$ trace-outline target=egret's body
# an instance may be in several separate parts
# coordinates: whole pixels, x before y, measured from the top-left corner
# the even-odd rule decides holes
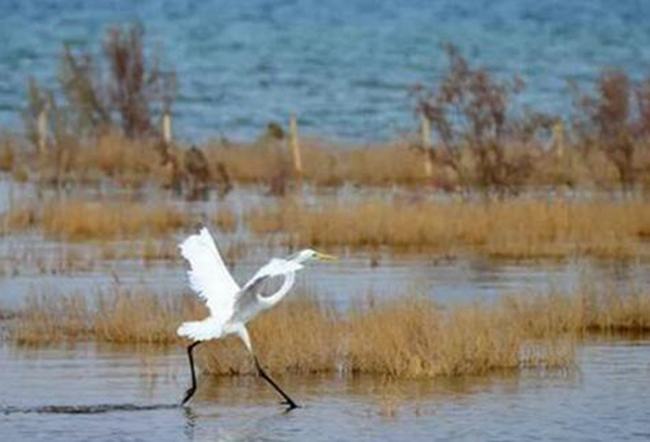
[[[334,258],[309,249],[305,249],[289,258],[273,258],[264,266],[242,287],[237,284],[225,265],[207,228],[202,228],[199,234],[190,236],[179,246],[182,256],[187,259],[191,267],[188,273],[190,286],[205,302],[211,314],[204,320],[185,322],[178,329],[178,335],[191,339],[193,343],[187,348],[192,377],[192,385],[186,393],[183,403],[187,402],[196,391],[196,382],[192,352],[199,343],[233,334],[240,337],[248,350],[253,356],[259,374],[266,380],[282,395],[290,409],[295,408],[296,404],[263,370],[254,354],[252,345],[245,324],[261,312],[272,307],[282,300],[294,285],[296,272],[304,267],[303,264],[314,259],[328,260]],[[276,277],[284,277],[283,285],[272,295],[263,295],[261,289],[266,281]]]

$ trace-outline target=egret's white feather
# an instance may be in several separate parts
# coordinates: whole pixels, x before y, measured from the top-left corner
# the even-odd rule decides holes
[[[186,337],[194,341],[204,341],[221,337],[223,333],[223,325],[211,317],[205,319],[200,321],[190,321],[182,323],[177,332],[178,336]]]
[[[178,334],[198,340],[203,340],[221,336],[223,324],[231,317],[236,296],[240,289],[225,265],[221,257],[214,241],[207,228],[202,228],[200,233],[189,237],[179,245],[182,256],[187,259],[191,267],[188,273],[190,287],[204,300],[211,313],[210,317],[203,321],[197,321],[185,323],[178,328]]]
[[[305,267],[302,264],[284,259],[278,258],[272,258],[267,264],[260,268],[250,280],[246,283],[242,289],[242,293],[254,285],[260,280],[276,276],[282,276],[291,272],[295,272]]]
[[[246,283],[242,289],[236,296],[231,322],[238,322],[245,323],[256,315],[261,311],[271,307],[281,300],[289,291],[295,283],[295,272],[303,268],[303,265],[292,261],[277,258],[273,258],[265,265]],[[268,296],[262,296],[260,290],[262,285],[272,277],[285,277],[282,287],[273,294]]]

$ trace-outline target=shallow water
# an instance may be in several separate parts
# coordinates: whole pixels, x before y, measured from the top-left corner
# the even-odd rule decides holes
[[[314,0],[251,0],[243,2],[221,1],[159,0],[98,2],[91,0],[30,2],[10,0],[0,3],[0,127],[21,127],[20,112],[25,104],[27,78],[32,76],[51,88],[57,75],[57,62],[63,42],[99,53],[104,30],[112,24],[138,21],[146,26],[151,50],[163,53],[163,67],[174,66],[180,82],[175,129],[182,137],[197,140],[218,136],[253,139],[270,120],[285,121],[291,112],[298,113],[303,132],[360,141],[392,138],[416,124],[407,90],[416,82],[428,82],[438,77],[446,66],[440,44],[451,41],[459,45],[471,60],[487,66],[506,78],[519,73],[528,85],[523,102],[539,109],[565,113],[571,99],[567,86],[568,78],[584,84],[596,78],[601,68],[611,66],[628,69],[635,78],[646,74],[650,65],[650,30],[646,19],[650,14],[650,3],[643,1],[576,0],[568,1],[505,0],[427,1],[366,0],[321,2]]]
[[[650,419],[650,341],[594,341],[579,349],[577,370],[545,372],[525,371],[521,374],[420,382],[393,382],[371,377],[282,377],[277,379],[304,407],[286,415],[273,392],[257,378],[201,379],[199,392],[188,408],[176,406],[189,382],[184,348],[154,349],[85,345],[39,348],[19,348],[0,340],[0,435],[7,440],[73,441],[78,440],[351,440],[647,440],[650,436],[647,424]],[[338,263],[313,266],[299,276],[298,287],[326,298],[343,308],[370,293],[382,297],[415,292],[427,294],[447,303],[492,299],[502,293],[572,289],[586,283],[597,287],[610,286],[621,291],[650,288],[648,262],[502,262],[467,256],[460,259],[446,259],[430,255],[357,252],[343,250],[333,251],[342,256]],[[36,234],[7,236],[0,239],[0,307],[18,308],[29,293],[66,294],[75,291],[90,296],[117,283],[129,287],[142,287],[159,292],[176,294],[187,291],[182,259],[146,263],[139,260],[100,260],[95,246],[45,241]],[[243,282],[270,256],[289,252],[283,247],[263,247],[251,238],[246,238],[252,245],[234,259],[233,274]],[[219,246],[226,248],[240,240],[242,232],[218,236]],[[80,264],[68,268],[60,264],[70,252]],[[243,195],[235,199],[244,207],[252,202]],[[183,234],[169,238],[174,244]]]
[[[339,255],[339,261],[332,263],[316,263],[297,275],[296,292],[306,292],[319,297],[343,309],[370,296],[380,298],[419,294],[447,303],[475,301],[491,301],[508,294],[523,295],[552,292],[572,293],[583,288],[613,289],[621,293],[647,290],[650,286],[650,263],[643,261],[617,262],[588,260],[511,262],[468,256],[452,259],[426,254],[401,254],[360,252],[333,249],[329,251]],[[170,260],[143,262],[139,259],[109,260],[99,259],[95,246],[84,244],[66,244],[44,241],[34,237],[11,237],[0,241],[0,307],[18,309],[29,295],[47,295],[82,294],[91,299],[101,291],[108,291],[116,286],[151,291],[163,294],[179,295],[189,291],[185,274],[186,265],[180,256]],[[283,247],[266,247],[258,245],[245,250],[236,260],[228,263],[236,280],[242,285],[272,256],[286,256],[290,251]],[[221,250],[226,250],[234,238],[218,235]],[[71,252],[79,262],[70,268],[63,264]]]
[[[584,286],[611,289],[621,292],[647,290],[650,286],[650,262],[641,260],[620,261],[583,259],[514,261],[496,260],[470,254],[448,257],[430,253],[395,253],[388,248],[375,251],[337,248],[326,250],[339,256],[339,262],[314,264],[297,276],[297,291],[315,294],[342,308],[370,296],[381,298],[409,294],[423,294],[442,302],[490,301],[501,295],[556,291],[573,292]],[[19,309],[29,295],[56,295],[78,293],[90,298],[117,285],[175,295],[187,292],[186,264],[176,251],[176,246],[189,232],[179,232],[160,240],[168,246],[172,254],[171,259],[145,260],[139,258],[105,259],[102,250],[106,247],[113,249],[118,257],[123,250],[142,251],[142,240],[124,240],[74,243],[49,240],[37,231],[0,236],[0,308]],[[58,194],[52,189],[39,189],[32,184],[19,184],[0,179],[0,213],[25,200],[48,201],[53,198],[77,200],[136,201],[177,205],[200,220],[219,209],[227,208],[242,217],[250,208],[278,204],[279,198],[265,195],[262,188],[239,186],[224,198],[195,202],[179,200],[158,189],[145,189],[130,194],[111,185],[89,186]],[[248,232],[242,222],[235,233],[223,233],[207,222],[236,280],[242,284],[273,256],[285,256],[293,252],[268,236],[257,236]],[[345,186],[337,189],[316,189],[307,187],[302,197],[307,205],[361,201],[371,199],[449,198],[435,193],[397,187],[387,189],[367,188],[357,189]],[[590,196],[597,198],[617,198],[608,194]]]
[[[155,440],[159,441],[248,440],[561,440],[647,440],[650,436],[650,403],[648,399],[650,372],[650,342],[646,341],[590,342],[578,350],[578,370],[548,372],[526,371],[519,375],[499,375],[451,380],[390,382],[372,377],[340,378],[335,376],[279,377],[279,381],[303,407],[285,414],[275,395],[260,379],[249,377],[232,379],[200,378],[197,396],[186,409],[176,406],[189,379],[183,348],[173,348],[168,351],[135,352],[131,349],[82,346],[71,348],[28,349],[0,346],[0,434],[8,440]]]

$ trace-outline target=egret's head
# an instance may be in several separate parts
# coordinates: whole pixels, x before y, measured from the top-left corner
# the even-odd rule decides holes
[[[303,264],[307,262],[315,260],[320,261],[334,261],[338,259],[334,256],[322,253],[312,249],[303,249],[291,257],[290,259],[298,263]]]

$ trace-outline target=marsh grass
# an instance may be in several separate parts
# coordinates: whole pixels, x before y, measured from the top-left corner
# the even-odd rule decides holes
[[[73,138],[60,141],[50,149],[36,153],[21,151],[17,153],[13,165],[14,171],[21,169],[31,170],[30,177],[42,184],[50,183],[56,185],[63,183],[72,184],[96,183],[108,179],[122,187],[137,188],[148,182],[164,185],[168,179],[166,170],[161,160],[156,141],[144,138],[140,138],[136,140],[127,138],[114,131],[108,131],[91,140]]]
[[[92,139],[66,138],[47,151],[36,153],[20,148],[20,140],[7,136],[0,138],[0,171],[10,172],[16,181],[36,180],[43,184],[77,184],[96,183],[108,180],[122,187],[137,188],[149,183],[168,188],[189,180],[186,164],[187,146],[175,145],[162,149],[159,140],[145,137],[130,139],[115,131],[107,131]],[[416,141],[406,138],[387,143],[358,145],[328,142],[320,139],[305,139],[301,141],[303,172],[300,181],[316,186],[334,187],[346,184],[381,187],[391,186],[430,187],[444,191],[477,189],[480,179],[475,170],[477,162],[476,154],[468,147],[458,153],[458,167],[464,172],[460,173],[449,166],[446,156],[438,151],[433,157],[433,169],[430,177],[425,170],[425,155],[414,148]],[[291,159],[291,154],[284,141],[260,140],[252,143],[210,142],[198,147],[206,159],[206,184],[219,188],[225,180],[238,183],[271,185],[279,180],[288,184],[296,180]],[[549,187],[563,188],[617,188],[619,179],[616,168],[602,151],[569,149],[561,156],[525,145],[506,145],[503,151],[531,158],[531,169],[526,179],[511,183],[511,191],[522,192],[529,188]],[[647,172],[650,156],[644,155],[643,143],[637,147],[638,181],[644,188],[648,187]]]
[[[212,219],[213,224],[221,231],[227,233],[231,233],[236,231],[238,224],[238,220],[237,216],[234,211],[228,208],[223,208],[213,214]]]
[[[284,233],[282,240],[292,246],[334,246],[371,247],[390,246],[395,248],[432,250],[453,255],[468,249],[488,256],[508,258],[563,258],[569,256],[591,256],[603,258],[626,258],[638,256],[643,252],[642,242],[647,238],[650,231],[650,204],[643,201],[612,202],[604,201],[569,202],[563,201],[514,200],[485,204],[478,202],[434,202],[386,201],[378,200],[352,204],[332,204],[315,207],[301,205],[294,200],[288,199],[275,207],[251,210],[245,217],[252,231],[259,234]]]
[[[207,215],[211,225],[223,233],[234,233],[242,221],[250,230],[270,243],[277,242],[290,247],[344,247],[374,249],[388,246],[393,251],[424,251],[453,256],[465,253],[475,253],[494,258],[517,259],[561,259],[584,256],[607,259],[632,259],[648,257],[650,250],[650,204],[641,200],[613,201],[550,201],[519,199],[510,201],[480,202],[436,202],[401,199],[390,201],[376,199],[358,203],[326,203],[314,206],[299,203],[296,199],[286,198],[277,205],[251,209],[241,217],[225,206]],[[103,247],[100,255],[110,260],[123,256],[140,257],[146,260],[169,259],[178,256],[173,242],[162,240],[173,234],[192,228],[206,215],[191,212],[172,204],[160,202],[135,202],[64,200],[41,205],[16,204],[0,217],[0,230],[5,235],[32,230],[41,232],[48,239],[67,241],[107,241],[123,239],[140,239],[130,246],[130,253],[119,253],[115,247]]]
[[[187,296],[158,295],[144,290],[125,290],[118,286],[107,292],[99,292],[94,302],[89,302],[82,294],[66,295],[33,295],[28,298],[23,309],[16,313],[16,320],[11,331],[12,340],[23,345],[39,345],[57,342],[70,342],[92,340],[100,342],[147,344],[170,344],[178,341],[175,331],[182,317],[199,316],[206,313],[205,307]]]
[[[157,139],[144,138],[130,139],[114,131],[109,131],[91,140],[62,140],[56,147],[44,152],[34,153],[15,148],[19,141],[9,138],[0,142],[0,170],[17,172],[30,170],[30,177],[44,183],[92,183],[108,179],[121,186],[135,188],[151,182],[165,187],[172,186],[175,179],[182,179],[188,172],[185,168],[185,155],[188,149],[183,146],[169,146],[164,154]],[[409,141],[400,141],[378,145],[337,145],[314,139],[306,139],[301,142],[304,181],[317,186],[336,186],[348,183],[373,186],[422,184],[427,182],[422,155],[412,149]],[[244,144],[211,142],[199,147],[207,159],[208,183],[217,186],[221,184],[225,173],[229,180],[245,184],[268,184],[279,179],[289,181],[295,178],[290,153],[284,142],[262,141]],[[435,172],[444,175],[444,171],[440,169]]]
[[[303,169],[302,180],[319,186],[334,186],[346,183],[361,184],[377,186],[398,184],[409,185],[423,182],[426,177],[421,155],[409,148],[409,143],[404,141],[381,145],[365,146],[349,146],[333,145],[317,139],[306,139],[301,142]],[[214,167],[221,163],[235,181],[249,183],[263,183],[270,182],[279,178],[290,179],[294,177],[288,148],[281,142],[267,142],[248,144],[225,144],[216,143],[208,144],[205,148],[209,163]]]
[[[128,238],[136,235],[155,236],[167,235],[188,226],[191,220],[189,215],[176,208],[166,204],[154,203],[71,201],[56,201],[41,205],[24,205],[13,208],[3,215],[3,226],[5,234],[38,227],[46,237],[59,240],[78,241],[97,239],[107,239]]]
[[[158,204],[118,203],[68,202],[45,205],[42,217],[42,227],[45,235],[53,238],[69,240],[82,240],[96,238],[115,238],[126,237],[142,233],[152,236],[158,236],[171,233],[187,225],[189,220],[186,214],[172,207]]]
[[[381,301],[371,300],[341,312],[312,296],[294,297],[251,323],[250,329],[256,352],[270,371],[294,373],[336,372],[345,374],[368,373],[398,378],[428,378],[440,376],[482,375],[490,372],[526,368],[548,368],[569,367],[573,364],[575,341],[594,333],[650,333],[650,296],[646,294],[618,295],[612,292],[592,291],[567,295],[548,293],[504,297],[492,304],[480,303],[442,307],[430,299],[418,296],[406,296]],[[100,294],[95,302],[89,303],[81,296],[36,296],[29,299],[24,308],[16,313],[10,332],[11,339],[22,346],[90,340],[113,343],[178,345],[184,343],[174,334],[178,325],[185,320],[200,319],[206,315],[206,308],[191,296],[159,296],[145,290],[128,291],[118,286],[111,291]],[[198,357],[203,371],[217,375],[254,374],[251,358],[237,338],[228,338],[199,346]]]

